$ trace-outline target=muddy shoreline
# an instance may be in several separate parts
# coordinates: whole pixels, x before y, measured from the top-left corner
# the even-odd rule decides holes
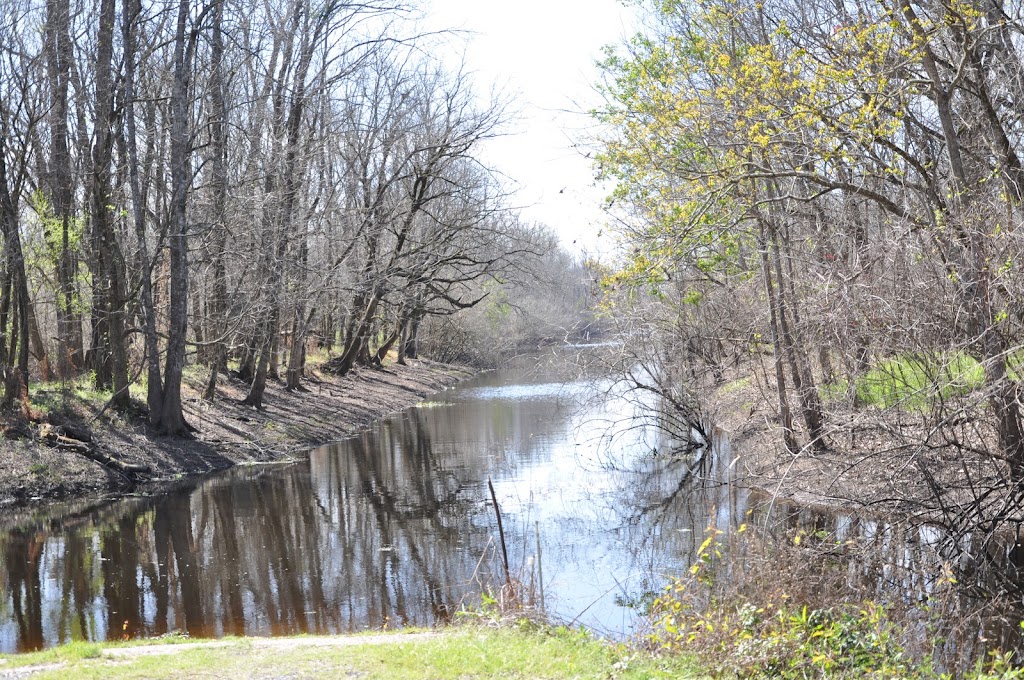
[[[733,455],[736,482],[777,499],[791,501],[805,507],[868,511],[875,515],[894,513],[896,517],[937,518],[944,507],[954,508],[971,498],[976,489],[1005,487],[1009,470],[999,459],[985,455],[981,446],[973,450],[947,446],[926,446],[927,435],[912,415],[872,408],[854,409],[838,403],[830,403],[825,425],[827,448],[822,451],[802,450],[794,455],[785,449],[775,409],[775,387],[762,368],[751,363],[735,366],[707,396],[708,418],[728,441]],[[798,418],[793,418],[799,440],[807,441]],[[941,498],[935,494],[941,488]]]
[[[72,449],[43,441],[48,425],[40,421],[8,428],[0,440],[0,510],[102,494],[116,495],[167,487],[242,464],[266,464],[301,459],[311,448],[349,437],[375,420],[408,407],[475,374],[473,369],[421,360],[406,366],[392,364],[380,369],[359,368],[342,378],[309,369],[304,391],[286,392],[282,381],[268,381],[263,411],[240,405],[248,386],[240,381],[222,377],[212,403],[199,398],[203,378],[199,373],[182,388],[186,419],[197,430],[193,439],[160,436],[149,428],[142,407],[127,415],[102,409],[103,404],[71,399],[61,409],[45,418],[79,437],[85,433],[91,447],[128,468],[101,464]]]

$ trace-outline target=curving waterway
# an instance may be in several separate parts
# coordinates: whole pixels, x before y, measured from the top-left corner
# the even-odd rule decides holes
[[[731,456],[723,446],[697,466],[693,456],[679,456],[651,418],[657,404],[639,403],[603,378],[584,376],[565,353],[544,360],[530,359],[486,373],[382,421],[349,440],[312,451],[307,459],[288,465],[242,467],[168,493],[101,503],[77,503],[0,519],[0,652],[25,651],[79,639],[98,640],[156,636],[174,631],[196,636],[336,633],[407,626],[430,626],[450,620],[463,606],[479,603],[479,592],[503,583],[495,515],[486,482],[492,478],[503,518],[512,573],[524,584],[519,589],[557,620],[582,624],[607,635],[624,636],[643,626],[638,606],[689,566],[710,525],[730,528],[773,512],[777,519],[759,522],[782,536],[803,535],[841,544],[852,538],[873,543],[875,560],[849,563],[841,578],[868,591],[894,588],[914,598],[928,593],[938,573],[923,547],[931,540],[919,530],[908,536],[881,522],[790,507],[730,482]]]

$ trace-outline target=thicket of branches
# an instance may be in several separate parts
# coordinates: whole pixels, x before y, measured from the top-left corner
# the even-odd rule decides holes
[[[434,315],[429,318],[422,335],[422,344],[431,357],[442,361],[492,367],[516,353],[534,351],[545,346],[594,341],[601,338],[606,326],[593,312],[596,299],[594,280],[596,276],[592,263],[579,261],[561,249],[554,233],[539,231],[537,235],[542,255],[529,262],[529,268],[516,267],[508,269],[504,276],[487,281],[481,290],[488,295],[480,304],[454,315]]]
[[[415,356],[423,321],[470,308],[487,298],[489,282],[523,266],[547,244],[545,232],[521,224],[496,176],[480,159],[480,143],[500,133],[509,113],[501,97],[480,98],[465,73],[450,70],[428,55],[433,36],[411,35],[411,8],[398,1],[342,2],[219,0],[154,4],[133,0],[4,0],[0,20],[0,368],[3,379],[2,407],[26,406],[31,382],[93,373],[96,388],[111,390],[114,408],[129,407],[129,385],[145,376],[150,423],[167,434],[188,432],[181,405],[182,371],[192,360],[209,366],[208,397],[229,365],[249,386],[246,402],[260,408],[268,378],[280,375],[290,389],[301,389],[307,348],[315,341],[338,355],[329,368],[342,374],[397,350],[400,360]]]
[[[620,269],[606,279],[612,303],[658,363],[659,378],[720,380],[735,360],[762,366],[773,397],[781,443],[792,453],[821,451],[842,443],[899,458],[932,487],[928,504],[952,523],[1021,522],[1019,490],[1024,474],[1021,379],[1024,338],[1024,195],[1024,4],[994,0],[883,0],[868,2],[708,0],[696,2],[649,2],[648,26],[624,49],[610,51],[604,64],[606,105],[597,115],[611,130],[600,143],[599,172],[616,183],[611,208],[631,253]],[[958,489],[931,475],[939,462],[957,465]],[[686,365],[709,369],[687,375]]]

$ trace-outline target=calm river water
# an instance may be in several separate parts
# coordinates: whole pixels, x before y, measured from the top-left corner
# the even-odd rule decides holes
[[[307,460],[285,466],[243,467],[166,494],[102,503],[79,503],[0,519],[0,652],[32,650],[76,639],[98,640],[153,636],[178,631],[194,636],[335,633],[406,626],[429,626],[451,619],[464,604],[477,604],[480,591],[503,581],[497,547],[498,532],[486,480],[492,478],[503,517],[512,571],[537,593],[542,578],[545,610],[557,620],[582,624],[607,635],[626,636],[643,625],[637,607],[690,565],[710,523],[723,529],[751,521],[782,537],[803,536],[826,545],[866,544],[869,557],[844,563],[839,577],[862,592],[897,591],[909,598],[926,597],[940,574],[926,545],[935,541],[924,528],[902,531],[880,522],[786,506],[727,481],[733,468],[728,447],[719,447],[698,470],[692,460],[665,454],[674,449],[650,420],[653,404],[637,404],[603,378],[582,377],[567,353],[547,359],[531,359],[482,375],[382,421],[349,440],[312,451]]]
[[[542,578],[547,612],[610,634],[627,634],[638,624],[634,603],[687,565],[714,506],[729,512],[716,485],[679,494],[684,466],[653,455],[672,446],[607,381],[579,376],[561,358],[536,366],[536,359],[484,374],[380,422],[353,439],[312,451],[308,459],[292,465],[238,468],[176,492],[95,506],[72,505],[6,521],[0,535],[0,652],[34,649],[76,639],[118,639],[180,631],[194,636],[332,633],[411,625],[428,626],[445,620],[487,586],[501,582],[496,523],[485,480],[492,478],[503,517],[512,570],[537,593]]]

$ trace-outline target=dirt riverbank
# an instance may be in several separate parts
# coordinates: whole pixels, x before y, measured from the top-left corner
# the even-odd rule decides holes
[[[963,446],[930,433],[916,414],[872,407],[854,409],[836,399],[825,404],[825,427],[827,446],[822,450],[802,449],[794,455],[783,447],[774,385],[762,368],[752,362],[735,367],[711,393],[708,403],[708,417],[729,441],[737,482],[777,498],[792,500],[804,506],[870,509],[875,512],[897,511],[903,514],[931,516],[968,499],[978,489],[991,489],[1007,484],[1008,470],[999,460],[984,454],[985,446]],[[798,413],[793,415],[799,441],[807,441]],[[983,443],[984,432],[976,436]]]
[[[142,410],[126,414],[103,408],[103,400],[65,399],[48,414],[37,414],[39,422],[0,422],[0,508],[105,492],[124,492],[146,484],[169,482],[188,476],[207,474],[239,464],[283,461],[302,456],[310,448],[347,437],[378,418],[407,407],[474,374],[470,369],[422,360],[403,366],[392,364],[380,369],[357,369],[342,378],[310,369],[304,391],[286,392],[283,382],[269,381],[262,411],[241,405],[247,386],[238,380],[222,378],[213,402],[200,399],[201,375],[182,387],[186,419],[196,430],[194,438],[164,437],[151,431]],[[109,459],[105,464],[94,459]]]

